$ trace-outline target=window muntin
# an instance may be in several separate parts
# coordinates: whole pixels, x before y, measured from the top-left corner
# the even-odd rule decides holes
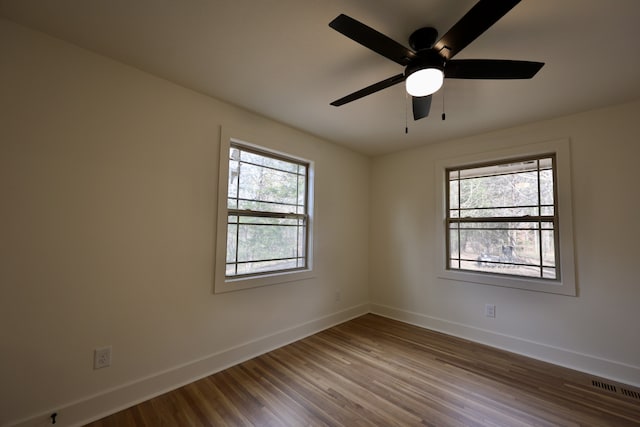
[[[308,183],[309,164],[232,142],[229,148],[229,162],[227,204],[227,232],[225,277],[230,279],[306,269],[308,265]]]
[[[447,183],[446,218],[447,270],[455,270],[544,279],[555,281],[560,280],[558,218],[557,212],[556,165],[554,154],[488,164],[450,168],[446,169]]]

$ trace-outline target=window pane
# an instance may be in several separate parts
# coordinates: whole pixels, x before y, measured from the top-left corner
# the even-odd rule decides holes
[[[556,267],[555,250],[554,230],[543,230],[541,233],[541,245],[543,260],[543,266]]]
[[[230,159],[229,170],[228,197],[236,197],[238,189],[238,178],[240,165],[239,162]]]
[[[297,202],[299,206],[304,206],[306,203],[306,175],[299,175],[298,178],[298,197]]]
[[[529,264],[540,264],[540,252],[539,231],[533,228],[521,228],[513,229],[505,228],[503,224],[482,224],[482,228],[464,228],[460,230],[460,244],[461,258],[476,260],[484,259],[493,262],[503,262]]]
[[[450,230],[450,256],[452,259],[461,257],[460,256],[459,245],[459,232],[457,229],[454,229]]]
[[[295,218],[288,218],[266,217],[240,216],[239,222],[240,224],[263,225],[270,225],[283,226],[294,227],[298,225],[298,220]]]
[[[468,208],[460,210],[460,215],[464,218],[476,218],[499,217],[529,216],[538,216],[538,206],[531,206],[529,207],[512,207],[475,209]],[[452,217],[456,217],[453,214]]]
[[[243,275],[260,273],[264,273],[272,271],[282,271],[297,268],[298,259],[292,258],[291,259],[264,261],[242,263],[238,264],[238,275]]]
[[[306,248],[307,244],[306,239],[306,234],[307,230],[302,220],[300,220],[298,230],[297,228],[298,234],[297,238],[298,240],[298,256],[303,256],[305,253]]]
[[[227,233],[227,250],[226,261],[227,263],[236,261],[237,239],[237,225],[235,224],[229,223]]]
[[[556,269],[554,268],[549,268],[545,267],[544,269],[543,267],[543,276],[541,277],[548,279],[556,279]]]
[[[289,161],[278,159],[244,150],[241,150],[240,160],[244,163],[256,165],[287,172],[296,173],[298,168],[298,164]]]
[[[459,207],[458,191],[459,187],[459,181],[455,180],[457,181],[451,181],[449,184],[449,208],[453,210],[454,209],[458,209]]]
[[[231,276],[236,275],[236,265],[234,264],[227,264],[226,267],[226,276]]]
[[[230,150],[229,173],[228,186],[228,208],[233,209],[237,208],[237,199],[236,199],[238,188],[238,178],[240,169],[240,165],[238,161],[240,155],[238,149],[231,147]]]
[[[295,250],[293,254],[290,248],[296,248],[295,239],[295,230],[288,227],[249,225],[240,225],[239,232],[239,236],[238,261],[246,261],[261,260],[279,258],[287,258],[295,255]]]
[[[277,212],[295,212],[300,195],[298,189],[298,175],[250,165],[242,164],[242,169],[239,181],[239,208]],[[302,197],[304,197],[304,189],[302,189]]]
[[[506,264],[494,263],[487,261],[461,261],[460,265],[460,269],[465,270],[490,273],[494,273],[530,277],[541,277],[539,266],[515,266]]]
[[[465,222],[459,224],[460,228],[465,229],[495,230],[526,230],[537,229],[540,227],[540,223],[536,221],[526,222],[506,222],[496,221],[494,222]],[[551,223],[542,223],[545,224],[553,224]],[[453,223],[452,226],[457,224]]]
[[[460,182],[460,202],[461,208],[466,209],[500,207],[538,206],[537,172],[523,172],[519,173],[471,178],[465,179]]]
[[[554,216],[554,213],[555,211],[553,206],[542,206],[541,209],[541,215],[544,216]]]
[[[540,188],[541,204],[548,205],[554,205],[554,200],[553,185],[554,187],[553,178],[553,171],[550,169],[540,171]]]

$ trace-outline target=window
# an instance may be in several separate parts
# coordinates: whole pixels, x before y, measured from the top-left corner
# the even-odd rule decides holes
[[[447,242],[448,250],[447,269],[465,270],[498,274],[533,277],[556,280],[560,275],[557,263],[557,221],[555,199],[555,155],[529,158],[480,166],[472,166],[447,169],[448,183],[447,202]]]
[[[218,224],[218,253],[216,267],[216,292],[221,292],[295,280],[305,277],[293,273],[309,272],[311,267],[310,232],[311,215],[310,162],[230,138],[227,142],[222,144],[221,155],[220,216]]]
[[[307,236],[307,164],[279,157],[235,144],[231,144],[229,154],[228,213],[226,267],[226,277],[234,277],[261,274],[268,272],[288,271],[307,268],[307,252],[306,248]]]
[[[440,161],[437,166],[437,173],[439,190],[437,205],[440,214],[437,219],[442,238],[438,243],[439,278],[570,295],[576,295],[573,250],[570,183],[569,141],[564,140],[512,148]]]

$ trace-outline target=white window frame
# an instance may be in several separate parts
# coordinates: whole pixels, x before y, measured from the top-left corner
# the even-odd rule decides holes
[[[214,293],[228,292],[307,279],[313,277],[313,228],[314,218],[313,214],[314,162],[282,151],[248,142],[233,136],[223,128],[221,132],[218,196],[218,211],[216,247],[216,257],[214,279]],[[229,174],[229,153],[232,143],[246,147],[276,157],[301,162],[308,164],[307,177],[307,268],[285,271],[269,272],[249,276],[231,277],[226,276],[226,262],[228,217],[229,212],[227,207]]]
[[[439,278],[462,282],[475,283],[565,295],[576,296],[575,268],[574,263],[571,184],[570,145],[568,139],[553,141],[514,147],[440,160],[436,162],[436,234],[436,273]],[[446,221],[447,209],[446,202],[449,183],[446,174],[447,169],[478,165],[483,165],[512,160],[516,161],[523,158],[541,156],[555,154],[556,168],[554,177],[557,186],[558,248],[559,259],[555,262],[561,274],[559,279],[555,280],[460,270],[447,269],[447,232]]]

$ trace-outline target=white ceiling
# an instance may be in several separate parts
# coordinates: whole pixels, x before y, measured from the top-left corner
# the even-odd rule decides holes
[[[405,92],[402,83],[341,107],[330,107],[329,102],[403,71],[402,67],[356,43],[328,27],[328,23],[342,12],[405,44],[413,29],[433,25],[442,35],[475,4],[475,0],[49,0],[0,0],[0,15],[182,85],[369,154],[380,154],[640,98],[640,0],[524,0],[455,58],[517,59],[547,63],[532,80],[510,81],[445,80],[446,121],[440,120],[443,102],[442,90],[434,96],[430,117],[414,122],[409,109],[409,134],[405,134]]]

